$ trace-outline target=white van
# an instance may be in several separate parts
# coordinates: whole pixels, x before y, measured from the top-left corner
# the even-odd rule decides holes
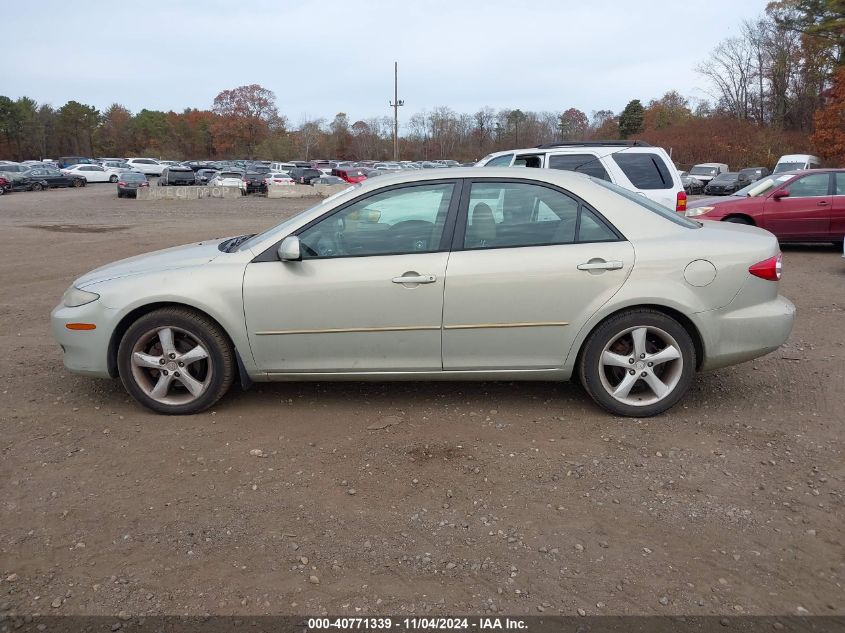
[[[793,155],[785,155],[781,156],[774,168],[772,173],[776,174],[789,171],[798,170],[816,169],[822,167],[821,159],[816,156],[805,154],[795,154]]]
[[[282,172],[287,174],[292,169],[296,168],[296,165],[294,163],[286,162],[272,162],[268,164],[272,172]]]
[[[679,212],[686,211],[686,196],[679,172],[664,149],[652,146],[644,141],[584,141],[580,142],[564,142],[540,145],[534,148],[496,152],[481,159],[475,166],[496,167],[525,167],[558,169],[579,172],[614,183]]]

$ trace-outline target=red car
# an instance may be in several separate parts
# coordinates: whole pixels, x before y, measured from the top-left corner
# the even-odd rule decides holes
[[[11,190],[12,187],[10,182],[6,179],[0,176],[0,195],[7,192]]]
[[[803,171],[793,171],[770,175],[747,186],[728,197],[700,200],[689,203],[684,215],[701,220],[715,220],[754,225],[770,231],[782,242],[832,242],[840,246],[845,236],[845,169],[814,169]]]
[[[332,175],[342,178],[346,182],[353,184],[366,180],[367,176],[361,168],[336,168],[332,170]]]

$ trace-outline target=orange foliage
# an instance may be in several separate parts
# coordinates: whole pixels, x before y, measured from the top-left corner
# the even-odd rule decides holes
[[[827,99],[824,107],[816,112],[814,117],[815,125],[815,131],[812,137],[812,141],[818,155],[830,163],[839,166],[845,165],[845,67],[841,67],[836,74],[833,86]]]

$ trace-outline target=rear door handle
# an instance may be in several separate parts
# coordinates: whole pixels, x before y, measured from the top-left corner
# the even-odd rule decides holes
[[[623,262],[619,261],[592,261],[590,262],[584,263],[577,265],[577,270],[614,270],[623,268]]]
[[[411,275],[400,276],[392,278],[392,283],[401,284],[428,284],[436,282],[436,275],[415,275],[411,274]]]

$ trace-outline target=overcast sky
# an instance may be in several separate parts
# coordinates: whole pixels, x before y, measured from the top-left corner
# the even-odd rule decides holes
[[[473,112],[483,106],[541,111],[620,109],[633,97],[646,102],[674,88],[688,97],[705,98],[706,83],[693,69],[721,39],[737,34],[742,21],[762,14],[766,0],[709,0],[705,3],[658,0],[521,1],[477,0],[382,0],[261,1],[177,0],[157,3],[49,0],[37,3],[17,2],[4,13],[0,42],[0,93],[15,98],[25,95],[58,108],[71,98],[104,109],[115,101],[135,112],[143,108],[180,111],[188,107],[208,109],[219,91],[256,82],[276,93],[278,109],[295,125],[307,118],[330,117],[343,110],[352,120],[392,114],[387,102],[393,98],[393,61],[399,61],[400,118],[444,104],[459,112]]]

